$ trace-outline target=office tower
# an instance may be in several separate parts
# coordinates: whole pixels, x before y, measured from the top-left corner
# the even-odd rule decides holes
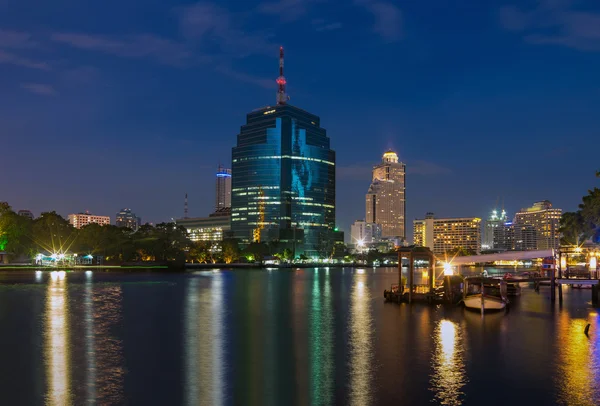
[[[21,216],[27,217],[28,218],[32,220],[34,219],[34,217],[33,213],[29,210],[19,210],[17,214]]]
[[[381,241],[382,228],[380,224],[374,223],[368,223],[363,220],[356,220],[351,226],[351,244],[368,244]]]
[[[507,220],[506,213],[503,209],[498,215],[498,210],[492,210],[492,214],[490,216],[485,222],[483,230],[483,240],[481,243],[481,250],[489,250],[494,249],[494,230],[499,227],[503,225]]]
[[[435,218],[433,213],[427,213],[425,219],[418,219],[413,221],[414,244],[418,246],[422,246],[430,248],[437,255],[442,255],[451,250],[460,247],[478,253],[480,252],[481,234],[481,219],[476,217],[458,218]]]
[[[376,223],[382,225],[382,237],[398,237],[405,238],[405,179],[406,165],[399,161],[397,154],[392,151],[388,151],[383,154],[382,162],[373,168],[372,181],[366,196],[366,222],[371,223]]]
[[[535,203],[532,207],[520,209],[522,210],[515,214],[514,225],[530,225],[535,232],[536,249],[540,250],[551,249],[557,249],[560,245],[560,240],[559,225],[562,214],[562,209],[553,208],[551,202],[546,200]],[[528,238],[531,238],[531,232],[528,232]]]
[[[216,190],[215,197],[216,195],[215,209],[217,210],[231,207],[231,169],[227,169],[219,166],[216,176]]]
[[[331,234],[335,226],[335,153],[330,147],[330,142],[325,129],[320,127],[320,117],[287,103],[283,73],[283,49],[280,53],[280,75],[277,81],[279,88],[276,105],[258,109],[249,113],[237,137],[237,146],[232,149],[232,201],[231,226],[233,234],[243,243],[277,240],[281,243],[289,243],[296,253],[304,252],[308,257],[323,254],[322,247],[329,245]]]
[[[68,219],[70,224],[74,227],[78,229],[90,224],[94,223],[102,225],[110,225],[110,216],[102,216],[90,214],[87,210],[85,213],[71,214],[68,215]]]
[[[120,212],[116,214],[116,218],[115,225],[118,227],[126,227],[131,229],[137,231],[141,224],[141,218],[136,216],[130,209],[124,208]]]

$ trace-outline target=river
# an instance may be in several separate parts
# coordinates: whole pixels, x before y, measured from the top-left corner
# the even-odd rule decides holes
[[[550,304],[548,287],[542,287],[539,293],[526,287],[507,312],[482,315],[454,307],[383,303],[383,291],[398,280],[395,268],[362,269],[315,268],[290,270],[220,270],[185,273],[75,271],[71,272],[0,271],[0,405],[82,405],[86,404],[175,405],[428,405],[599,405],[600,397],[600,315],[590,305],[590,291],[565,288],[563,308]],[[588,322],[591,326],[588,337],[583,332]]]

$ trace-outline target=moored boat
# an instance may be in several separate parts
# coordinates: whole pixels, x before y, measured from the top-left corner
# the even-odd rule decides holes
[[[478,310],[503,310],[508,302],[507,293],[507,286],[506,281],[492,278],[478,277],[465,278],[465,282],[463,300],[464,304],[467,309]]]

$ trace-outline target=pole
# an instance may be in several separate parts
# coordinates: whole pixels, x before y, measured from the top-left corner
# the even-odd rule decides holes
[[[408,274],[409,280],[409,304],[413,303],[412,302],[413,283],[414,263],[413,253],[411,252],[409,255],[409,276]]]
[[[485,304],[484,299],[484,283],[483,278],[482,276],[481,283],[481,315],[483,318],[484,314],[484,308]]]

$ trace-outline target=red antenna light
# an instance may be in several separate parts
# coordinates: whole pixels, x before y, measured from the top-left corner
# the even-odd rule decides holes
[[[277,102],[278,105],[282,105],[286,104],[289,97],[286,95],[285,88],[287,82],[284,76],[284,51],[283,47],[280,47],[279,68],[279,77],[275,80],[278,85]]]

